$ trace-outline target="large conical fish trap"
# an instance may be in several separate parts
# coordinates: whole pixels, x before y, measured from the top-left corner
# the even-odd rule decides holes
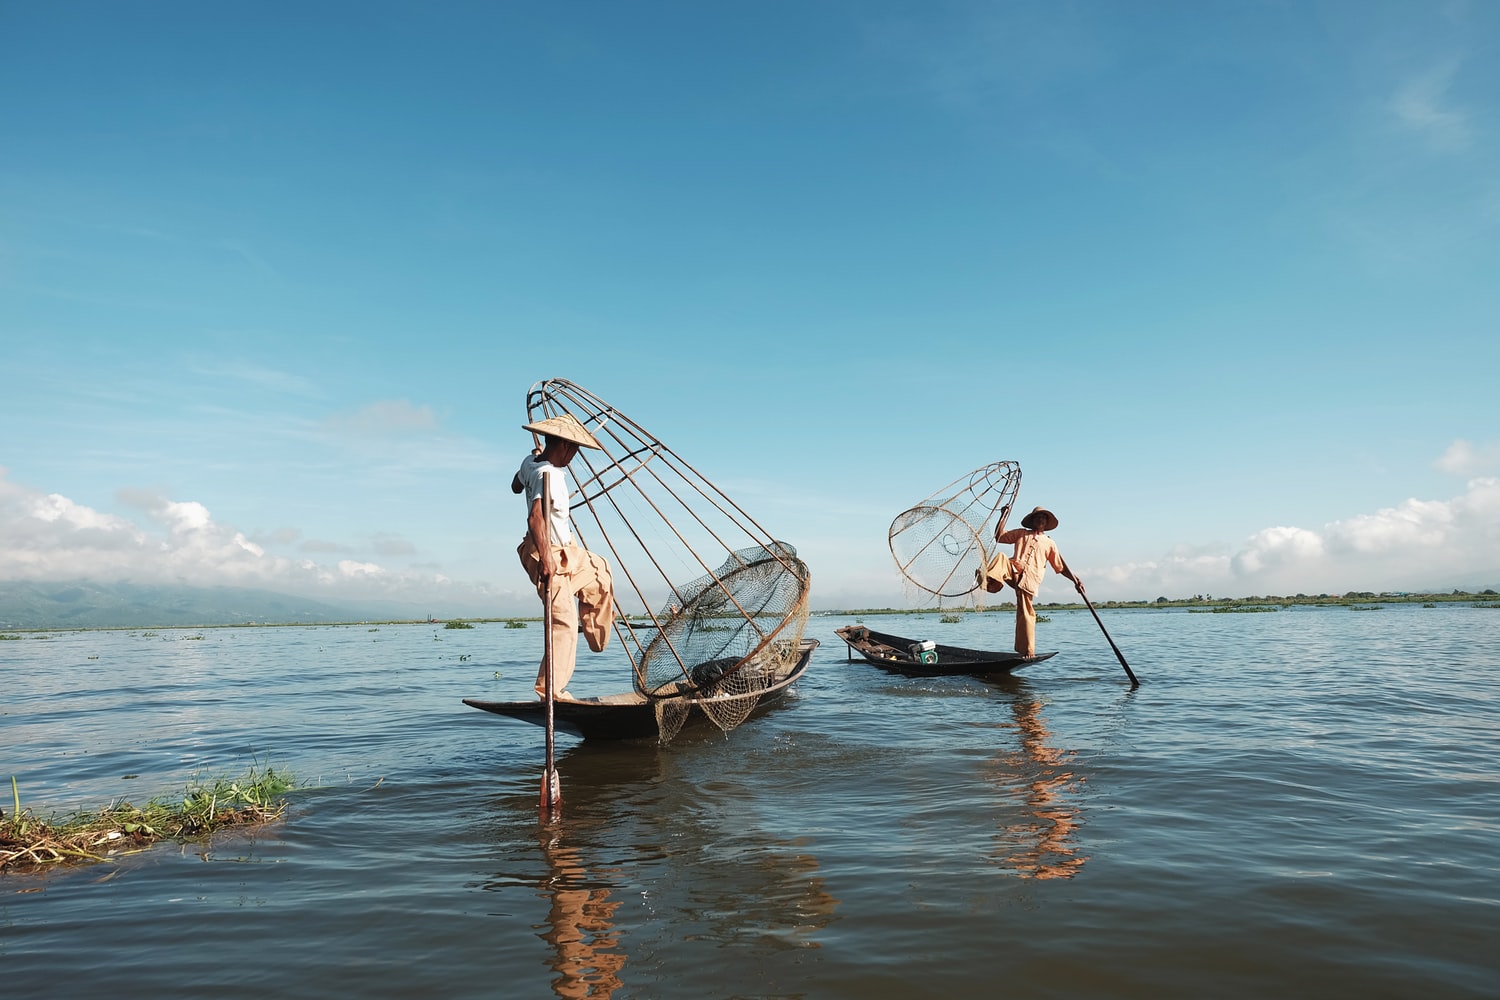
[[[903,577],[919,589],[940,597],[962,597],[977,589],[977,572],[987,564],[996,546],[993,540],[997,524],[1002,527],[1020,487],[1021,473],[1018,463],[1005,461],[989,464],[944,486],[918,504],[896,516],[889,529],[889,548]]]
[[[534,385],[526,399],[530,423],[567,412],[581,422],[603,450],[581,449],[569,467],[577,488],[570,515],[580,544],[611,561],[616,606],[615,630],[633,666],[633,687],[656,704],[661,741],[671,740],[695,705],[726,732],[750,716],[760,694],[797,662],[808,611],[810,573],[791,545],[775,540],[730,498],[644,428],[594,394],[566,380],[552,379]]]

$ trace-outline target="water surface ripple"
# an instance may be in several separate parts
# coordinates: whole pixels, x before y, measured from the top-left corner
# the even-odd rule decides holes
[[[542,731],[462,706],[461,697],[527,698],[541,642],[540,628],[363,625],[42,633],[0,643],[0,779],[15,775],[24,802],[45,815],[180,792],[193,777],[236,776],[258,762],[288,769],[302,782],[282,823],[197,844],[169,844],[104,865],[0,878],[0,977],[7,997],[483,997],[1051,997],[1494,997],[1499,993],[1500,867],[1500,612],[1463,605],[1388,605],[1371,612],[1301,607],[1259,615],[1137,610],[1100,612],[1143,685],[1134,692],[1088,612],[1053,612],[1038,637],[1059,655],[1011,679],[907,679],[847,658],[833,630],[853,617],[814,617],[815,666],[787,702],[729,735],[694,729],[669,746],[558,741],[564,817],[545,828],[536,821]],[[879,630],[1001,650],[1011,629],[1005,613],[970,614],[951,624],[934,613],[868,618]],[[627,667],[615,649],[583,660],[571,688],[594,695],[628,687]]]

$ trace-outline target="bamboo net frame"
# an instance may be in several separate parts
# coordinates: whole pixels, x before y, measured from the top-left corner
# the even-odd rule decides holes
[[[695,704],[725,730],[739,724],[755,706],[757,691],[768,687],[797,660],[808,613],[810,573],[791,545],[775,539],[723,491],[649,431],[597,395],[565,379],[536,382],[527,395],[528,423],[568,412],[594,435],[603,450],[581,449],[569,467],[576,487],[570,518],[579,543],[609,559],[615,586],[615,631],[632,665],[634,689],[655,701],[663,740],[670,739]]]
[[[976,572],[988,564],[996,548],[993,536],[1002,529],[1021,485],[1021,470],[1016,462],[1000,461],[986,465],[948,483],[894,518],[887,533],[890,550],[902,577],[921,590],[942,598],[964,597],[978,589]]]

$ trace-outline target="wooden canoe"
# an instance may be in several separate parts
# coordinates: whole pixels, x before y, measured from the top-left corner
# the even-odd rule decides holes
[[[622,693],[554,701],[554,725],[556,729],[585,739],[608,740],[659,738],[655,701],[635,691]],[[777,677],[769,688],[748,696],[724,696],[729,699],[744,697],[759,697],[751,719],[779,700],[793,684],[805,674],[810,665],[812,653],[821,644],[816,638],[802,638],[798,656],[782,676]],[[546,705],[540,700],[503,702],[463,699],[464,704],[484,711],[546,727]],[[709,722],[702,710],[696,708],[702,699],[698,696],[688,696],[684,699],[692,706],[686,726]]]
[[[872,630],[862,625],[853,625],[835,629],[836,634],[846,642],[851,661],[856,653],[867,662],[883,668],[911,676],[979,675],[1004,674],[1056,656],[1056,651],[1026,656],[1013,651],[985,651],[943,644],[934,644],[935,662],[923,662],[911,651],[917,640]]]

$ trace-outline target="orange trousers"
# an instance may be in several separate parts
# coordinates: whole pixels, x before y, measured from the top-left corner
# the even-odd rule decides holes
[[[608,562],[601,556],[573,544],[558,546],[559,571],[551,580],[551,628],[550,632],[554,695],[564,693],[575,669],[580,620],[590,650],[602,652],[607,646],[614,613],[612,577]],[[547,601],[547,579],[542,575],[540,558],[534,542],[528,533],[517,550],[520,561],[543,601]],[[539,694],[545,694],[546,662],[545,656],[539,668],[535,688]]]
[[[1035,655],[1035,618],[1034,595],[1018,589],[1015,590],[1016,604],[1015,650],[1023,655],[1030,656]]]

